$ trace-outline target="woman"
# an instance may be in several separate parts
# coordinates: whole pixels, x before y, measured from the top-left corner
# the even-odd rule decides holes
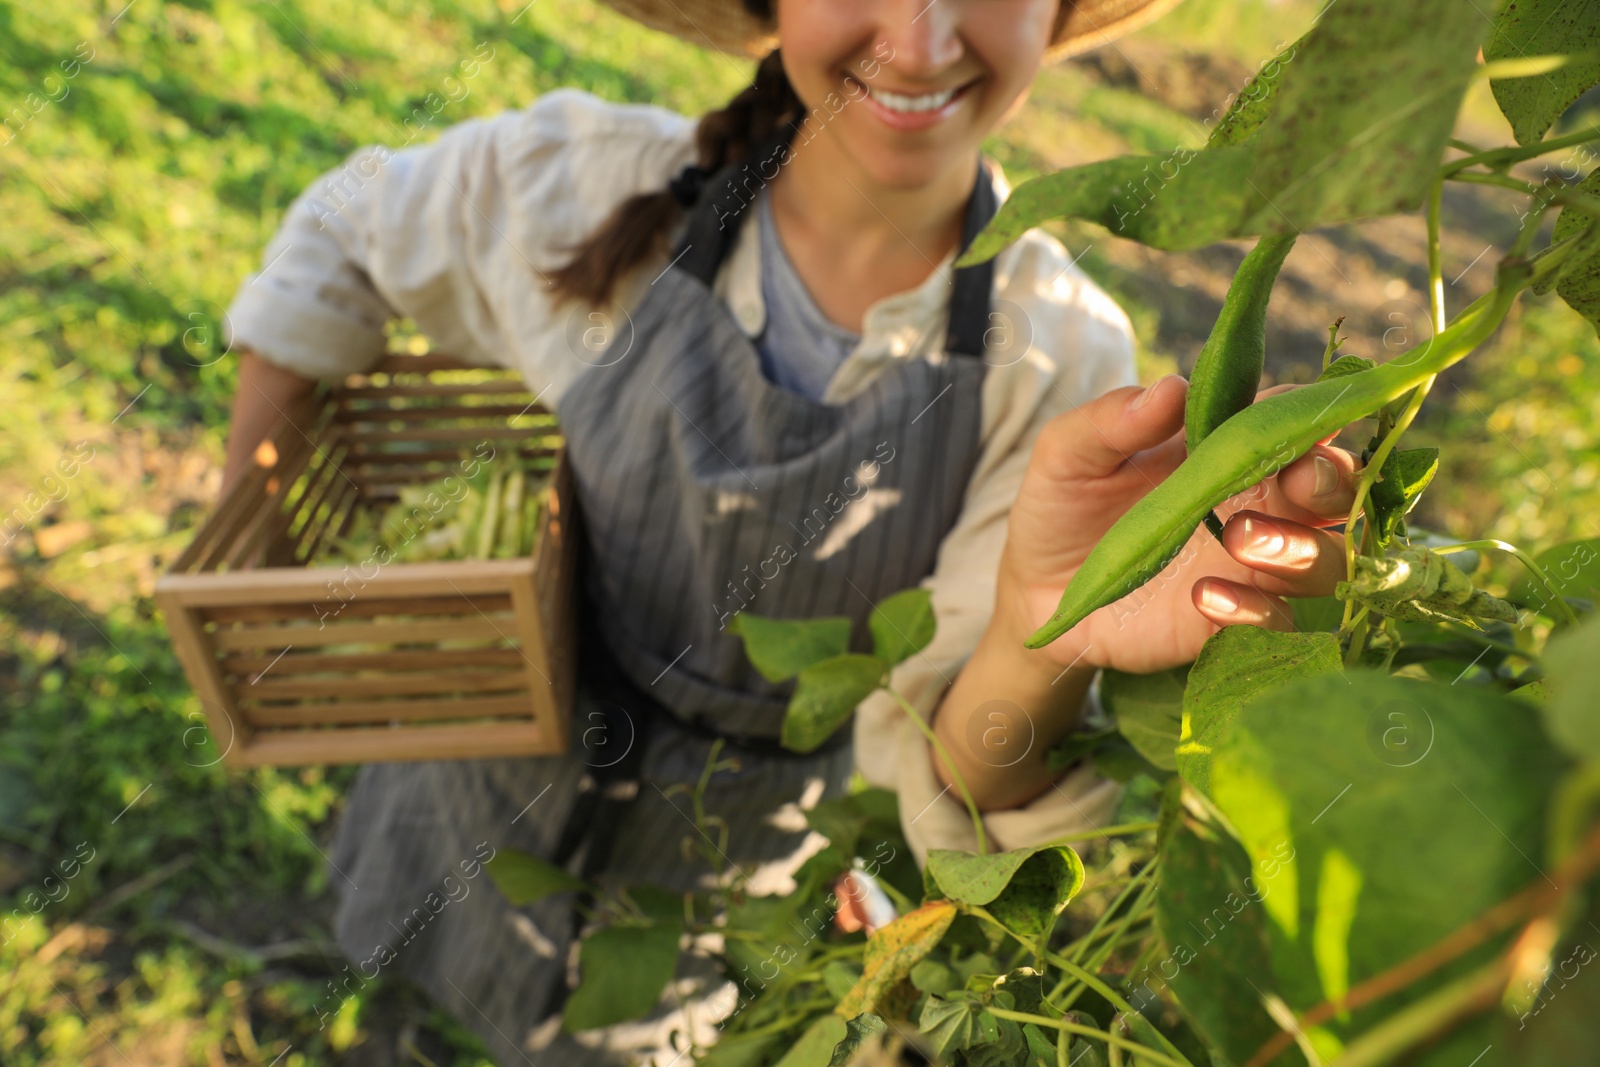
[[[1116,789],[1084,765],[1053,776],[1043,754],[1078,724],[1097,668],[1150,671],[1189,661],[1219,625],[1291,626],[1282,595],[1325,595],[1343,566],[1337,534],[1321,528],[1350,507],[1353,457],[1324,446],[1278,474],[1248,510],[1234,506],[1220,544],[1202,529],[1176,569],[1037,652],[1023,648],[1089,549],[1119,515],[1182,460],[1183,378],[1136,388],[1128,320],[1048,235],[1032,230],[990,263],[953,272],[950,265],[1008,191],[979,143],[1020,106],[1042,62],[1105,41],[1168,4],[1120,0],[779,0],[774,11],[762,0],[607,0],[642,21],[727,51],[764,54],[753,86],[697,123],[657,107],[610,104],[571,89],[548,93],[525,110],[457,126],[428,148],[364,151],[297,201],[229,315],[243,358],[226,479],[236,478],[268,423],[316,378],[365,369],[380,357],[384,321],[407,314],[446,352],[519,368],[567,433],[585,522],[582,685],[571,757],[365,766],[344,812],[330,862],[341,900],[336,933],[363,981],[383,969],[413,977],[489,1043],[501,1061],[612,1062],[661,1038],[640,1028],[557,1035],[573,921],[566,897],[515,910],[485,884],[412,922],[421,901],[490,848],[521,848],[618,881],[689,886],[700,876],[678,847],[694,830],[671,786],[696,779],[717,736],[740,767],[714,777],[705,807],[730,822],[724,859],[757,879],[781,878],[799,840],[792,803],[843,790],[853,769],[900,793],[903,825],[916,852],[976,843],[947,771],[882,692],[860,704],[852,731],[804,758],[774,745],[788,691],[755,675],[727,624],[741,612],[784,617],[848,615],[863,651],[872,602],[918,582],[931,590],[939,628],[932,645],[897,668],[893,681],[936,725],[1002,848],[1095,826],[1112,812]]]

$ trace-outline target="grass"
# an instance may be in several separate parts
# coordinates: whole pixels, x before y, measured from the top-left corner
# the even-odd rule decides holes
[[[476,1040],[407,986],[387,980],[345,1001],[325,1027],[314,1010],[338,966],[327,956],[325,846],[353,769],[223,771],[150,598],[156,574],[181,548],[215,496],[235,365],[223,346],[222,312],[296,194],[362,143],[431,139],[444,125],[520,105],[561,84],[694,114],[721,103],[746,83],[751,68],[645,30],[586,0],[494,4],[487,0],[110,3],[64,0],[50,4],[0,3],[0,315],[0,389],[8,408],[0,443],[0,839],[0,1059],[9,1064],[322,1064],[379,1062],[397,1042],[442,1065],[488,1062]],[[1560,306],[1536,301],[1451,389],[1427,429],[1452,441],[1436,496],[1450,527],[1539,544],[1580,532],[1600,509],[1594,427],[1600,411],[1594,332]],[[1193,142],[1193,122],[1130,90],[1104,86],[1070,64],[1043,73],[1030,106],[988,146],[1016,184],[1068,155],[1082,159]],[[1150,40],[1212,50],[1252,66],[1303,25],[1309,6],[1196,0],[1145,33]],[[1122,293],[1141,335],[1152,338],[1161,308]],[[1117,292],[1118,280],[1096,253],[1082,262]],[[1146,370],[1172,365],[1172,354],[1146,348]]]

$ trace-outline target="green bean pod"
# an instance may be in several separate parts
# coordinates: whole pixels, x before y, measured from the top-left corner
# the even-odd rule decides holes
[[[1266,355],[1265,325],[1269,296],[1285,258],[1295,242],[1295,234],[1262,237],[1241,263],[1227,293],[1218,318],[1193,367],[1185,409],[1186,442],[1191,452],[1214,430],[1233,415],[1251,405],[1260,384]]]
[[[1204,516],[1214,507],[1272,475],[1309,451],[1316,443],[1407,392],[1464,357],[1488,338],[1503,318],[1528,272],[1525,262],[1512,269],[1512,276],[1462,312],[1454,323],[1426,343],[1382,366],[1266,398],[1245,408],[1203,440],[1176,471],[1134,504],[1092,549],[1068,585],[1054,615],[1024,642],[1027,648],[1039,648],[1061,636],[1093,612],[1121,598],[1145,584],[1176,558]]]

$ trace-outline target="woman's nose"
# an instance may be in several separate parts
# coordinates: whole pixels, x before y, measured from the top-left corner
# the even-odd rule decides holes
[[[960,0],[883,0],[876,6],[879,13],[879,39],[888,42],[892,49],[886,66],[908,82],[932,81],[963,56],[964,48],[959,32],[962,6]]]

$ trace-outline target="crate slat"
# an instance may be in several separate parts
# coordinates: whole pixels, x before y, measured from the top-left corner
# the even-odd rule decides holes
[[[359,677],[306,680],[270,677],[238,686],[236,690],[239,703],[256,722],[265,723],[264,713],[274,709],[262,702],[271,700],[373,696],[408,696],[460,692],[502,692],[525,691],[526,675],[514,668],[506,670],[468,672],[457,670],[410,673],[380,677]]]
[[[314,449],[313,440],[297,434],[288,454],[280,453],[279,461],[273,469],[279,483],[275,491],[259,508],[260,520],[241,538],[239,548],[225,557],[229,567],[252,567],[260,564],[273,547],[281,542],[294,514],[295,505],[291,502],[300,479],[307,474]]]
[[[518,648],[481,649],[417,650],[374,653],[332,653],[312,651],[300,654],[271,655],[234,653],[220,658],[222,674],[243,678],[268,670],[273,674],[341,673],[363,670],[380,670],[402,675],[406,673],[483,666],[520,667],[525,659]]]
[[[335,422],[348,425],[368,423],[421,422],[459,423],[470,419],[503,421],[512,418],[533,416],[539,410],[531,398],[524,403],[469,405],[457,403],[399,408],[381,406],[365,407],[342,407],[335,413]],[[497,432],[493,427],[461,426],[467,428]],[[541,428],[547,433],[551,430],[546,422]]]
[[[423,385],[396,385],[378,386],[370,385],[340,386],[337,398],[342,402],[354,399],[367,400],[415,398],[420,397],[451,397],[477,395],[533,394],[526,382],[519,377],[509,377],[478,383],[431,383]]]
[[[315,647],[336,644],[393,644],[426,643],[450,640],[479,641],[514,638],[517,630],[512,622],[474,617],[446,622],[352,623],[334,625],[323,628],[271,626],[216,630],[211,636],[216,649],[228,651]]]
[[[507,371],[505,367],[470,363],[445,353],[430,352],[422,355],[387,353],[369,371],[350,377],[363,382],[372,375],[407,376],[429,374],[436,371],[467,370],[478,371]]]
[[[377,472],[378,468],[393,468],[397,471],[417,471],[442,478],[455,470],[461,459],[461,452],[443,449],[423,451],[397,451],[393,450],[371,451],[364,448],[352,448],[345,467],[354,472],[358,480],[364,480],[369,471]],[[560,446],[530,445],[524,441],[517,450],[518,455],[526,459],[538,459],[559,456]],[[438,470],[421,470],[435,465]]]
[[[240,751],[240,765],[297,765],[362,762],[395,762],[473,758],[491,754],[508,757],[550,754],[555,751],[534,723],[488,723],[384,728],[380,727],[316,730],[265,730],[257,733],[252,744]]]
[[[328,493],[313,515],[299,536],[295,551],[296,558],[305,561],[313,559],[325,539],[343,532],[354,508],[360,503],[361,487],[335,466],[336,478],[330,480]]]
[[[530,711],[530,702],[526,692],[517,695],[467,698],[456,697],[436,699],[322,702],[253,707],[249,711],[252,721],[260,727],[315,727],[336,724],[364,725],[395,722],[414,723],[429,721],[452,722],[467,719],[503,719],[516,716],[526,719]]]
[[[474,443],[489,441],[508,441],[552,437],[548,428],[542,427],[513,428],[509,427],[494,427],[491,433],[482,427],[436,428],[419,427],[400,430],[350,430],[344,438],[354,446],[410,442],[414,441]]]
[[[452,593],[444,596],[407,598],[387,597],[357,597],[344,605],[339,614],[340,619],[386,615],[452,615],[501,614],[511,611],[510,594],[494,594],[472,597],[460,596]],[[207,608],[207,619],[221,624],[239,622],[256,623],[319,621],[319,617],[310,605],[272,603],[252,605],[224,605]]]

